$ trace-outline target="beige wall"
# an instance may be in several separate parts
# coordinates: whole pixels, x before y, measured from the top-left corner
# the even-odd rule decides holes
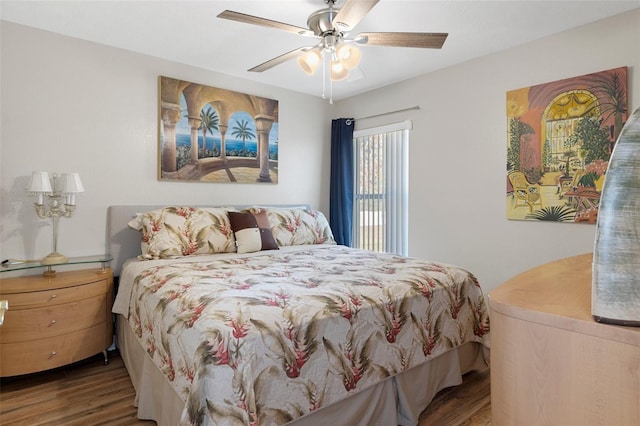
[[[333,117],[363,117],[419,105],[420,110],[355,122],[358,129],[409,119],[414,123],[410,137],[410,255],[461,265],[476,273],[484,289],[488,291],[515,274],[544,262],[593,250],[595,225],[509,221],[505,218],[506,166],[506,91],[623,66],[629,66],[629,100],[630,112],[640,105],[640,10],[631,12],[436,72],[335,103]]]
[[[410,174],[410,255],[461,265],[475,272],[486,292],[518,272],[556,258],[592,251],[595,226],[585,225],[508,221],[505,217],[506,118],[505,91],[626,65],[629,69],[630,110],[639,107],[640,78],[640,11],[635,11],[521,46],[329,105],[323,100],[215,73],[3,22],[1,32],[1,143],[0,258],[42,256],[50,250],[50,224],[37,220],[23,189],[32,170],[80,171],[88,192],[80,197],[77,217],[61,221],[60,250],[69,255],[95,254],[103,250],[106,207],[112,204],[155,203],[310,203],[328,212],[330,121],[331,117],[361,117],[418,105],[420,110],[357,122],[356,129],[412,119]],[[157,182],[156,178],[157,75],[164,75],[280,100],[280,184],[273,186]]]
[[[1,117],[0,258],[40,258],[51,251],[51,228],[49,222],[37,219],[32,207],[32,201],[23,192],[32,171],[79,172],[87,192],[79,197],[75,217],[60,220],[59,251],[70,256],[104,253],[106,209],[111,204],[146,204],[183,203],[190,204],[307,203],[328,213],[328,200],[330,125],[328,103],[318,98],[121,50],[1,21]],[[279,181],[278,185],[260,184],[175,183],[157,180],[157,88],[159,74],[185,80],[279,100]]]

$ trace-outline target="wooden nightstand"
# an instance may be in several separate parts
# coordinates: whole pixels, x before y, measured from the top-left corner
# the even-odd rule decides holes
[[[8,309],[4,314],[4,321],[0,329],[0,377],[12,376],[41,371],[72,363],[102,352],[107,363],[107,349],[113,342],[113,326],[111,309],[113,302],[113,274],[111,268],[99,268],[56,273],[53,277],[38,275],[0,279],[0,299],[8,301]]]

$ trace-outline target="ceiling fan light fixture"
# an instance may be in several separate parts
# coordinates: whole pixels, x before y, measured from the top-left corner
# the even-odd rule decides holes
[[[344,67],[349,70],[355,68],[359,63],[361,58],[361,54],[360,49],[354,46],[347,44],[343,44],[338,47],[336,53],[338,58],[341,62]]]
[[[309,75],[313,75],[320,63],[320,54],[314,49],[299,57],[298,59],[298,63],[301,68],[305,73]]]
[[[349,38],[345,38],[380,0],[323,0],[327,7],[315,11],[308,16],[306,28],[227,9],[219,14],[220,18],[271,28],[318,39],[317,45],[297,48],[247,70],[251,72],[263,72],[289,60],[296,58],[301,69],[308,75],[313,75],[318,67],[322,67],[322,97],[324,98],[326,84],[331,91],[332,81],[340,81],[349,78],[352,82],[364,76],[358,65],[361,59],[360,45],[440,49],[447,37],[448,33],[402,32],[363,32]],[[335,9],[337,2],[340,7]],[[332,95],[329,100],[332,104]]]
[[[333,81],[340,81],[345,79],[349,76],[349,72],[346,68],[342,63],[343,62],[339,61],[331,61],[330,70],[330,79]]]

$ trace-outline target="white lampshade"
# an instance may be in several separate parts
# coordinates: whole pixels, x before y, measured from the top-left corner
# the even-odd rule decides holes
[[[298,63],[302,70],[309,75],[313,75],[315,71],[320,63],[320,54],[314,49],[299,57],[298,59]]]
[[[33,171],[32,175],[28,185],[26,191],[33,194],[43,193],[47,193],[47,194],[52,192],[51,182],[49,177],[48,172],[37,172]]]
[[[330,77],[332,81],[340,81],[346,79],[349,75],[349,71],[344,67],[342,63],[338,60],[339,61],[331,61],[330,73]]]
[[[65,198],[65,204],[71,206],[75,205],[75,197],[77,193],[84,192],[84,188],[81,181],[78,173],[63,173],[61,178],[62,182],[61,191]]]
[[[78,173],[63,173],[62,175],[61,192],[65,194],[71,194],[80,193],[85,191]]]
[[[338,48],[336,52],[337,57],[341,62],[345,68],[349,70],[355,68],[359,64],[361,57],[361,53],[359,49],[355,46],[348,44],[341,44]]]

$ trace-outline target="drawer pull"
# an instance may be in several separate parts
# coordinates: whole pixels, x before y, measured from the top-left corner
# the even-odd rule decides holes
[[[55,351],[51,352],[51,353],[49,357],[50,359],[56,356],[57,355],[56,351]]]
[[[50,298],[50,299],[54,299],[58,296],[56,294],[52,294]]]
[[[58,322],[56,320],[51,320],[50,325],[54,325]]]
[[[8,300],[0,300],[0,326],[2,326],[4,319],[5,311],[9,309]]]

